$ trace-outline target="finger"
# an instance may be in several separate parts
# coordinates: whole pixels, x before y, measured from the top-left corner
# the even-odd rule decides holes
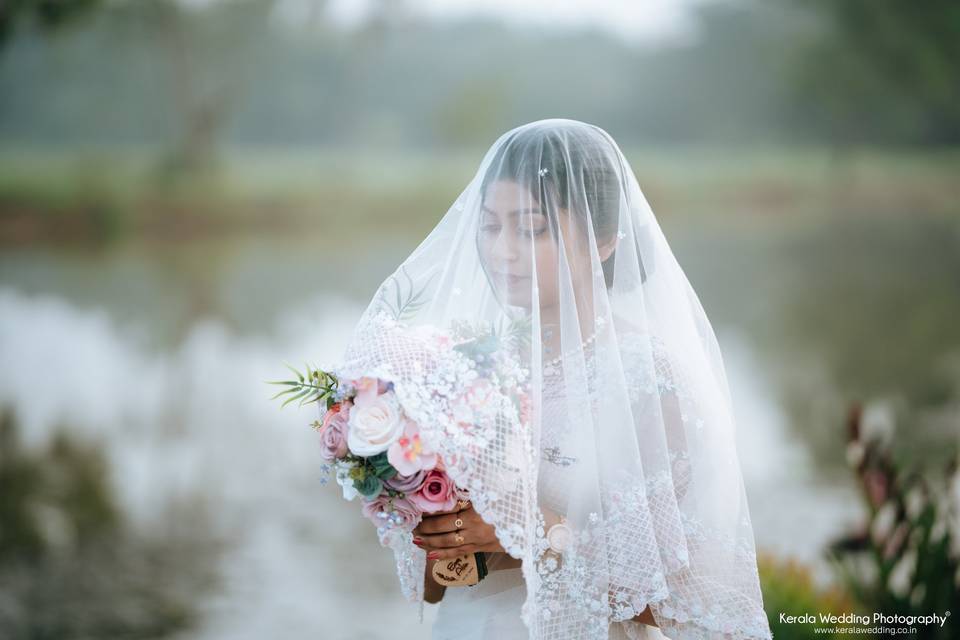
[[[458,540],[455,533],[447,533],[421,536],[422,541],[421,546],[426,549],[431,550],[436,550],[459,547],[467,543],[467,538],[460,532],[462,539]]]
[[[424,516],[430,515],[434,516],[439,515],[443,515],[456,513],[471,508],[472,504],[467,501],[457,501],[451,509],[447,510],[442,510],[431,512],[428,514],[425,513]]]
[[[451,509],[435,512],[436,513],[454,513],[472,508],[472,502],[468,499],[460,499],[456,501]]]
[[[471,542],[466,531],[459,531],[460,540],[457,533],[446,533],[420,536],[422,543],[422,547],[429,550],[435,550],[458,547],[462,546]]]
[[[453,558],[478,551],[475,545],[468,544],[455,548],[451,548],[441,549],[434,552],[434,560],[443,560]]]
[[[418,526],[422,534],[437,534],[457,531],[459,529],[474,527],[478,524],[473,514],[462,512],[457,513],[447,514],[423,520]]]
[[[422,519],[413,530],[414,533],[418,535],[423,534],[432,534],[445,532],[446,530],[442,525],[442,518],[447,517],[446,515],[423,514]]]
[[[443,520],[448,516],[435,516],[437,517],[424,518],[418,526],[421,534],[426,535],[433,535],[446,532],[449,530]]]

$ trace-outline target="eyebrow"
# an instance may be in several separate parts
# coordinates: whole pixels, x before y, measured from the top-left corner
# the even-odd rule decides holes
[[[532,208],[523,208],[510,211],[505,215],[512,216],[517,215],[525,213],[532,213],[544,215],[542,210],[537,207]],[[496,215],[496,212],[490,209],[484,205],[480,205],[482,210]]]

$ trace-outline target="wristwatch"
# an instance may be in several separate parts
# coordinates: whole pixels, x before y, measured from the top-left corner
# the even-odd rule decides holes
[[[561,515],[561,521],[553,525],[547,530],[546,537],[550,549],[559,554],[562,554],[564,550],[569,544],[573,536],[571,528],[567,525],[565,516]]]

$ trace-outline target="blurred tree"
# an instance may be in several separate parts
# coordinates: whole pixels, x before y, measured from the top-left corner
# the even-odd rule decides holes
[[[4,46],[14,31],[20,21],[33,21],[44,29],[51,30],[59,28],[71,22],[100,4],[101,0],[3,0],[0,4],[0,50]]]
[[[129,0],[106,3],[101,0],[0,0],[0,50],[19,32],[23,32],[23,42],[30,48],[32,27],[38,26],[45,31],[59,28],[84,15],[91,15],[92,31],[101,37],[105,47],[95,48],[94,59],[105,54],[110,58],[97,60],[96,76],[120,75],[109,89],[110,102],[119,103],[130,97],[129,90],[141,90],[143,68],[135,68],[143,53],[157,54],[169,73],[169,84],[159,94],[172,112],[173,127],[177,132],[160,163],[162,177],[173,180],[206,178],[212,172],[218,143],[245,89],[253,81],[253,55],[263,40],[260,36],[270,28],[276,0],[217,0],[201,3],[178,0]],[[73,79],[68,72],[61,83],[28,73],[19,77],[18,89],[35,82],[69,86]],[[104,102],[103,89],[98,83],[92,91],[102,91],[97,102]],[[77,78],[80,84],[88,83],[90,78]],[[76,115],[72,109],[68,120],[75,121]],[[15,71],[17,65],[11,61],[9,68]]]
[[[214,168],[218,142],[250,78],[251,63],[249,54],[257,47],[257,33],[266,28],[275,0],[245,0],[238,2],[215,2],[208,6],[191,8],[176,0],[153,0],[130,8],[137,20],[150,31],[169,65],[172,101],[180,128],[179,136],[170,149],[161,167],[165,176],[176,180],[205,178]]]
[[[915,6],[894,2],[800,0],[705,3],[692,10],[696,31],[690,38],[653,47],[632,46],[602,31],[529,29],[492,19],[433,21],[390,0],[372,3],[366,21],[348,29],[324,12],[325,0],[295,1],[272,0],[5,0],[0,6],[5,38],[0,68],[0,135],[17,144],[164,143],[169,174],[189,174],[211,163],[219,143],[286,145],[361,145],[375,139],[413,144],[462,143],[490,139],[511,125],[555,114],[603,123],[623,144],[812,141],[887,143],[947,143],[960,141],[960,83],[955,82],[960,35],[956,8],[941,0]],[[82,14],[92,17],[62,39],[38,38],[34,29],[12,28],[13,23],[69,24]]]
[[[806,126],[828,134],[833,141],[851,143],[870,141],[885,143],[960,144],[960,84],[957,80],[960,69],[960,4],[950,0],[932,0],[922,3],[907,3],[894,0],[794,0],[822,20],[822,28],[805,43],[800,42],[796,53],[799,77],[797,98],[808,113]]]

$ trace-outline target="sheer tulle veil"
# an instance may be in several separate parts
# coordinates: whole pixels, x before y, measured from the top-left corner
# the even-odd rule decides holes
[[[648,607],[668,638],[771,638],[759,587],[753,532],[734,439],[735,422],[720,348],[704,309],[673,254],[619,146],[602,128],[575,120],[549,119],[522,125],[501,135],[484,156],[476,173],[432,231],[379,287],[347,345],[341,375],[378,373],[393,380],[406,410],[421,423],[424,441],[441,453],[456,484],[468,489],[476,509],[495,529],[502,546],[521,563],[528,594],[521,611],[531,639],[606,638],[611,622],[629,619]],[[485,334],[492,354],[513,365],[523,401],[518,405],[491,391],[484,397],[484,417],[471,428],[444,418],[441,402],[453,368],[461,366],[437,331],[461,341]],[[425,555],[404,532],[390,531],[382,538],[395,552],[401,587],[409,600],[422,600]],[[572,535],[561,553],[552,548],[547,536],[551,518],[561,516]]]

